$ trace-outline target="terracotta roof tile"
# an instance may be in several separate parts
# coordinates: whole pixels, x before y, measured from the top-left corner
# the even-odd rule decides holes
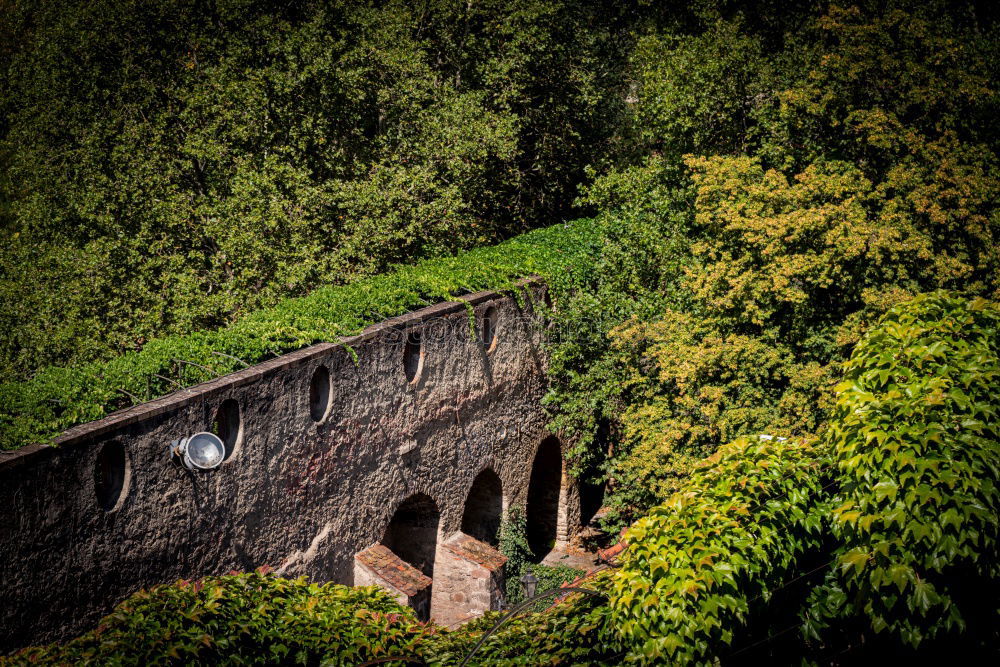
[[[388,583],[410,597],[431,586],[432,580],[416,568],[401,559],[386,546],[377,544],[357,554],[356,559],[373,571]]]
[[[459,533],[456,537],[449,539],[443,546],[460,557],[481,565],[492,572],[497,570],[505,564],[508,558],[491,546],[463,533]]]

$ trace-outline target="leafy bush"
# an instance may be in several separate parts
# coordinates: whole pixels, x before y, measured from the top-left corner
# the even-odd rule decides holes
[[[0,181],[0,379],[25,379],[42,367],[105,360],[157,338],[223,326],[246,314],[318,287],[383,271],[391,265],[492,243],[568,215],[584,165],[599,157],[623,106],[618,91],[629,36],[615,27],[627,8],[554,0],[413,3],[402,1],[294,2],[94,0],[5,2],[0,22]]]
[[[93,420],[132,403],[132,396],[144,402],[177,388],[156,375],[167,377],[182,385],[193,385],[241,367],[235,358],[252,363],[320,341],[332,341],[358,332],[365,326],[450,297],[456,293],[486,289],[512,289],[517,279],[534,274],[549,276],[570,265],[589,262],[595,239],[587,219],[526,234],[497,246],[480,249],[454,257],[431,260],[374,277],[365,278],[345,286],[320,288],[306,297],[285,300],[272,308],[258,311],[225,328],[150,341],[141,351],[129,353],[105,363],[92,363],[69,368],[45,368],[28,382],[0,384],[0,448],[11,449],[51,438],[72,425]]]
[[[809,442],[743,438],[721,448],[692,473],[675,496],[632,525],[625,537],[629,544],[610,583],[612,613],[610,619],[634,659],[675,664],[698,663],[724,654],[754,602],[760,605],[822,544],[822,514],[816,510],[822,497],[821,453]]]
[[[1000,371],[1000,305],[939,290],[894,307],[860,343],[846,365],[836,409],[818,440],[742,439],[720,448],[680,483],[680,491],[629,529],[621,568],[611,577],[611,622],[634,660],[683,664],[733,656],[734,636],[748,647],[763,646],[797,628],[808,642],[786,646],[785,658],[811,656],[824,662],[845,651],[864,651],[865,657],[904,655],[904,646],[920,649],[922,656],[947,655],[960,645],[965,655],[994,655],[998,641],[996,592],[1000,591],[1000,441],[995,420],[1000,408],[995,389]],[[827,578],[814,583],[809,576],[823,571]]]
[[[893,1],[844,7],[808,3],[801,8],[730,9],[726,3],[700,3],[699,20],[644,35],[630,62],[635,85],[622,151],[631,158],[598,175],[580,201],[595,209],[606,240],[594,266],[567,277],[558,302],[559,326],[574,333],[560,337],[552,349],[550,405],[554,425],[573,440],[576,471],[607,485],[616,525],[630,522],[675,491],[694,462],[737,435],[764,432],[793,437],[817,433],[827,413],[839,367],[859,339],[886,310],[918,293],[946,287],[993,298],[1000,293],[1000,172],[995,17],[978,12],[973,3]]]
[[[527,537],[527,522],[524,510],[521,506],[516,505],[507,510],[501,527],[498,550],[508,558],[505,567],[505,600],[510,605],[515,605],[525,600],[523,588],[519,580],[525,573],[530,572],[538,578],[537,593],[541,593],[573,581],[585,573],[581,570],[565,566],[547,566],[531,563],[532,554]]]
[[[514,619],[488,638],[469,663],[475,665],[548,665],[571,664],[616,664],[624,654],[615,648],[619,644],[606,621],[607,613],[601,602],[592,597],[581,598],[577,594],[541,613],[528,614]],[[500,615],[490,611],[482,617],[463,626],[458,630],[427,635],[419,641],[420,656],[430,665],[445,667],[460,664],[486,632],[496,624]]]
[[[807,632],[818,639],[827,619],[865,618],[874,633],[886,633],[914,647],[947,633],[996,642],[1000,613],[996,601],[1000,585],[1000,476],[1000,306],[980,299],[968,300],[952,294],[937,292],[920,296],[891,310],[873,331],[860,342],[847,365],[835,412],[827,434],[842,482],[833,513],[832,532],[837,539],[836,566],[813,597],[814,622],[806,622]]]
[[[287,580],[257,572],[205,578],[195,582],[182,581],[138,592],[124,601],[92,631],[66,643],[26,649],[7,659],[0,659],[3,664],[109,664],[132,665],[165,664],[313,664],[352,665],[381,657],[412,654],[416,642],[428,630],[417,621],[413,612],[376,587],[362,588],[307,583],[305,579]]]

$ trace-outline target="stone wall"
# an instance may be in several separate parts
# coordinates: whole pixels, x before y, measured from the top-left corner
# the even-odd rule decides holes
[[[507,559],[492,547],[458,531],[439,545],[433,582],[431,611],[435,622],[446,627],[452,628],[481,615],[484,611],[499,610],[504,597],[504,566]]]
[[[69,636],[91,626],[129,593],[154,584],[270,565],[286,576],[306,575],[318,581],[354,582],[354,554],[384,540],[391,519],[405,500],[422,493],[439,509],[438,543],[460,530],[472,482],[486,469],[500,478],[503,507],[526,503],[534,454],[546,436],[546,418],[538,402],[544,391],[543,327],[510,296],[482,293],[463,297],[481,324],[485,315],[496,337],[486,346],[470,330],[466,303],[440,304],[379,324],[340,344],[316,345],[69,430],[52,446],[32,446],[0,456],[0,624],[0,647],[6,650]],[[212,429],[217,420],[231,447],[225,462],[216,471],[193,473],[168,460],[167,446],[177,438]],[[579,516],[562,470],[560,537],[567,537]],[[471,523],[480,527],[489,523],[478,515]]]

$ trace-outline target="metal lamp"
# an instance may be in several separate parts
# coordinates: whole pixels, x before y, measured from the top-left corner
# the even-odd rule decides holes
[[[223,461],[225,454],[225,446],[222,440],[214,434],[206,432],[201,432],[188,437],[173,441],[170,446],[170,454],[179,458],[185,467],[191,470],[210,470],[218,467]]]
[[[525,599],[530,599],[534,597],[539,579],[530,571],[521,576],[519,580],[523,588]]]

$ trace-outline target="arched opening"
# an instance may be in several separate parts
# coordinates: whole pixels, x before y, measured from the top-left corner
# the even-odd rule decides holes
[[[421,335],[419,331],[412,331],[408,333],[404,350],[404,370],[407,382],[414,383],[419,379],[423,366],[423,350],[422,346]]]
[[[403,501],[394,514],[385,532],[382,543],[400,558],[419,570],[429,577],[433,577],[433,571],[440,514],[436,504],[428,495],[416,494]]]
[[[556,540],[562,475],[562,459],[559,441],[554,437],[550,437],[541,443],[535,456],[530,477],[526,510],[528,543],[536,562],[541,561],[551,550]]]
[[[462,532],[492,546],[497,546],[499,541],[499,531],[503,507],[502,486],[500,479],[492,469],[484,469],[474,480],[466,499],[461,528]]]
[[[314,372],[311,379],[309,393],[310,415],[313,420],[317,422],[321,421],[327,416],[331,403],[331,380],[329,372],[326,367],[321,365]]]
[[[242,425],[239,405],[235,399],[227,399],[220,406],[215,416],[213,427],[213,432],[223,441],[225,449],[224,460],[229,460],[238,448],[242,441]]]
[[[129,477],[128,461],[125,447],[119,442],[113,441],[105,444],[98,454],[95,465],[95,491],[99,507],[106,512],[111,512],[119,508],[127,493]]]

